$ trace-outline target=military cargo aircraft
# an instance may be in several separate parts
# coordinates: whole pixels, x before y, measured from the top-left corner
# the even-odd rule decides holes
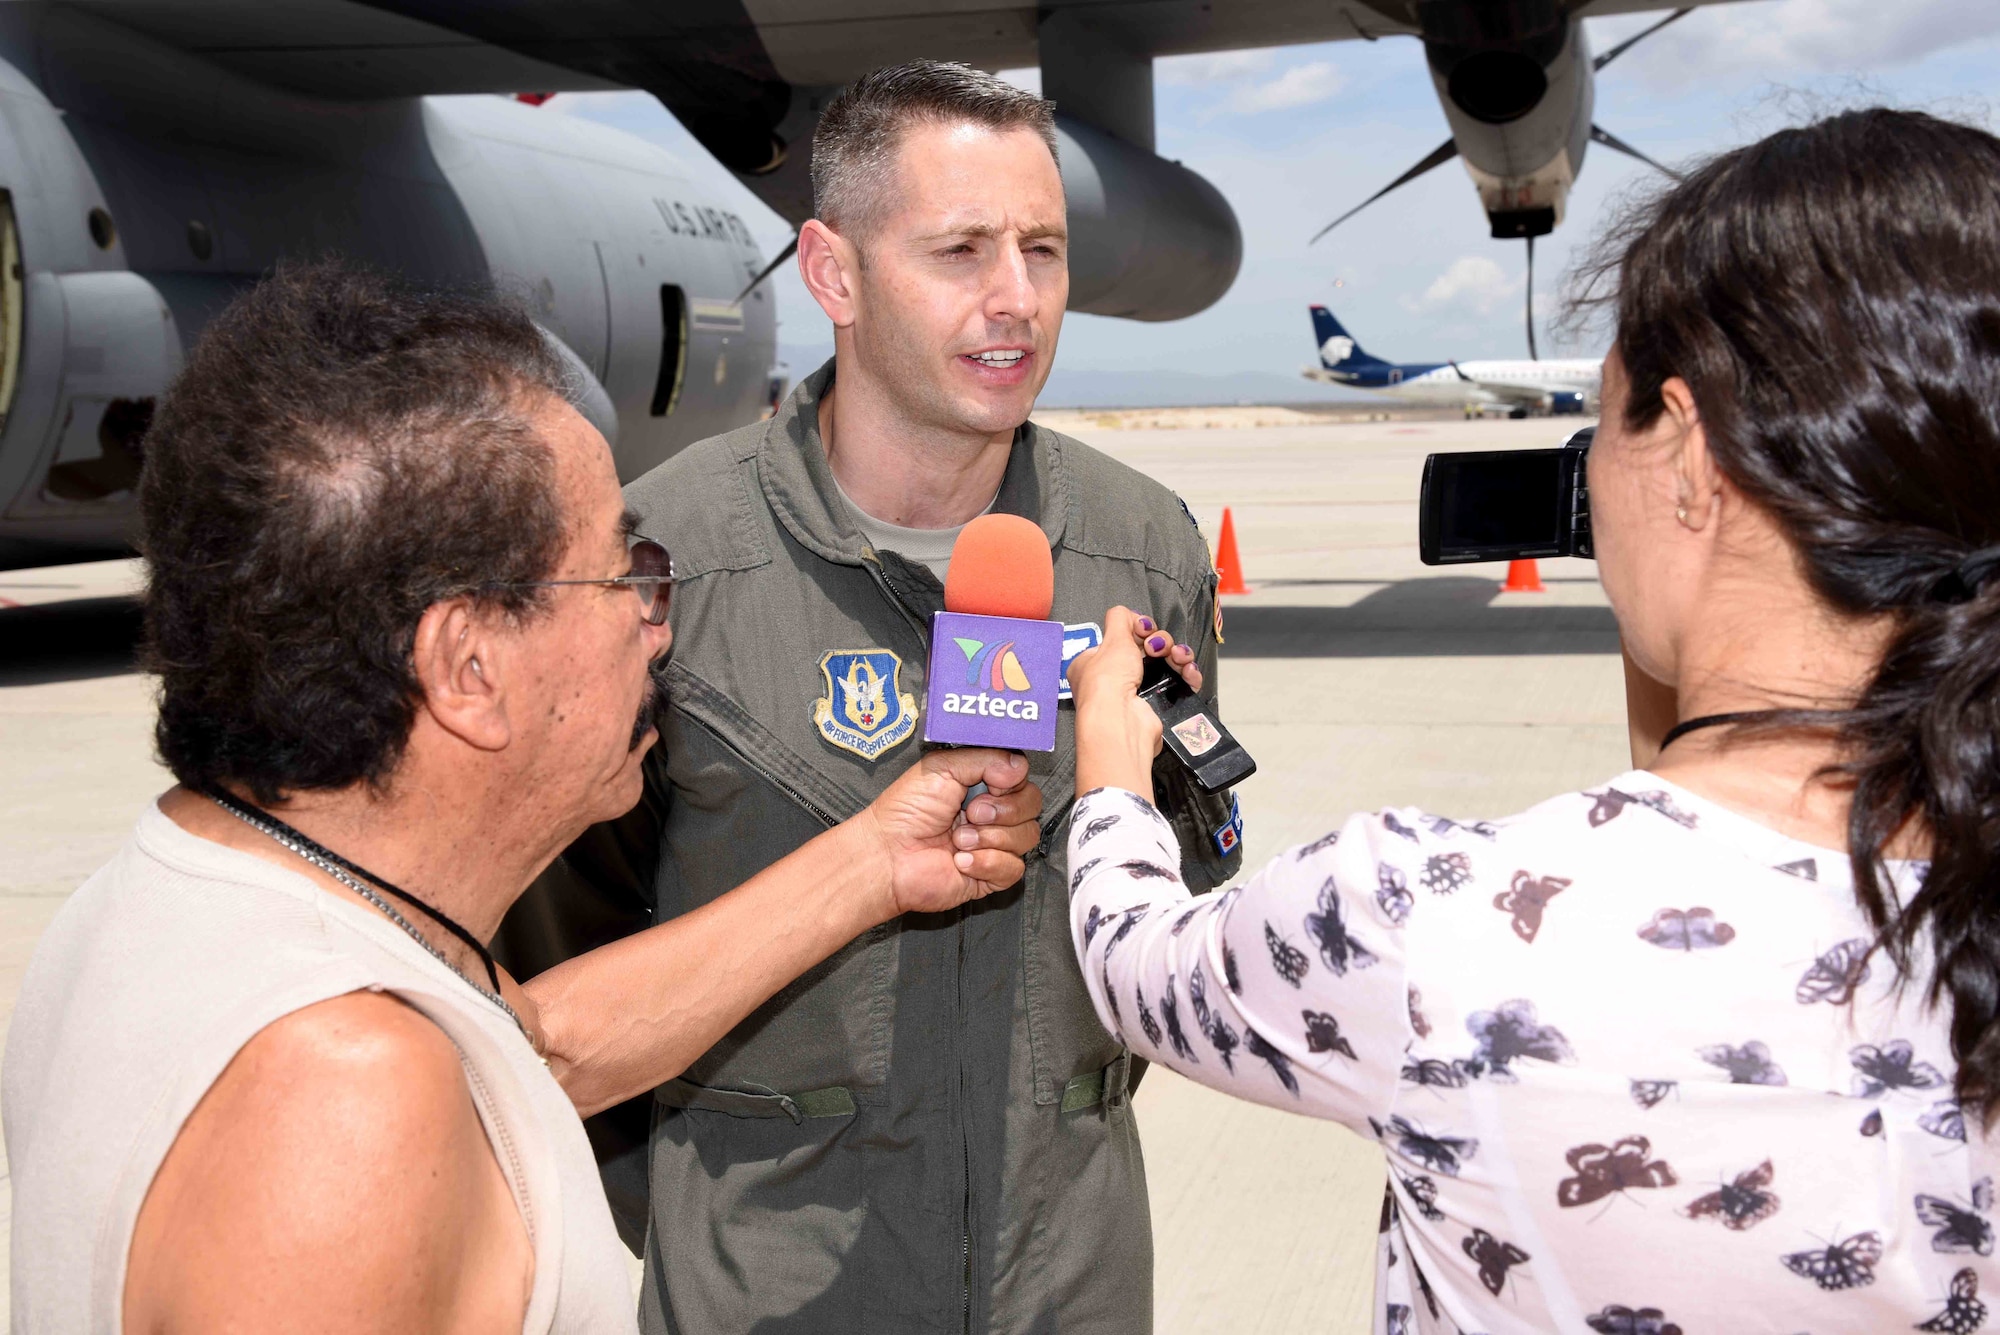
[[[1231,286],[1242,256],[1241,232],[1230,206],[1207,180],[1155,153],[1152,60],[1158,56],[1317,41],[1419,39],[1454,138],[1427,165],[1463,157],[1497,235],[1534,235],[1554,227],[1592,134],[1591,77],[1621,47],[1591,59],[1583,18],[1660,8],[1657,0],[1227,0],[630,0],[8,0],[0,5],[0,569],[126,552],[147,422],[187,343],[226,299],[285,256],[335,252],[428,280],[490,282],[522,295],[571,358],[628,479],[698,438],[756,418],[776,393],[774,302],[757,280],[771,266],[739,216],[670,154],[612,130],[507,97],[445,97],[635,88],[654,93],[713,157],[792,223],[809,214],[808,147],[819,110],[841,85],[885,62],[935,56],[995,69],[1040,65],[1044,93],[1058,101],[1062,168],[1070,206],[1072,309],[1141,320],[1176,319],[1207,308]]]

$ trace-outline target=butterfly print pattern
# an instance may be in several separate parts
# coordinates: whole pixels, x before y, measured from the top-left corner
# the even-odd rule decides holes
[[[1795,999],[1801,1004],[1824,1002],[1837,1006],[1847,1006],[1860,985],[1868,980],[1870,947],[1865,939],[1856,938],[1843,941],[1817,958],[1801,977],[1795,989]]]
[[[1517,871],[1514,875],[1509,890],[1495,896],[1493,901],[1494,907],[1510,914],[1513,931],[1522,941],[1532,944],[1541,928],[1545,911],[1550,901],[1571,883],[1568,879],[1554,876],[1536,878],[1526,871]]]
[[[1727,923],[1718,921],[1712,910],[1701,906],[1685,910],[1666,908],[1656,911],[1650,921],[1638,929],[1638,937],[1653,945],[1666,949],[1688,952],[1718,948],[1734,940],[1736,935],[1734,927]]]
[[[1431,816],[1426,823],[1433,832],[1442,836],[1448,836],[1462,831],[1473,834],[1489,842],[1497,841],[1499,828],[1489,821],[1460,822],[1444,816]]]
[[[1300,1092],[1299,1082],[1293,1071],[1290,1057],[1267,1041],[1255,1029],[1245,1029],[1244,1046],[1246,1052],[1266,1063],[1283,1086],[1296,1097]]]
[[[1875,1268],[1884,1253],[1879,1233],[1866,1231],[1817,1249],[1786,1254],[1780,1258],[1783,1265],[1795,1274],[1810,1279],[1823,1290],[1837,1291],[1867,1286],[1875,1282]]]
[[[1590,1329],[1603,1335],[1683,1335],[1682,1328],[1677,1324],[1668,1320],[1661,1309],[1650,1307],[1636,1309],[1617,1304],[1608,1304],[1595,1313],[1586,1315],[1585,1320]]]
[[[1767,1159],[1757,1166],[1736,1175],[1732,1182],[1722,1184],[1717,1190],[1698,1197],[1687,1206],[1686,1213],[1691,1219],[1716,1219],[1730,1230],[1743,1231],[1774,1215],[1780,1206],[1779,1196],[1769,1190],[1775,1174],[1772,1162]]]
[[[1947,1083],[1941,1072],[1929,1062],[1915,1061],[1913,1044],[1906,1040],[1898,1039],[1881,1046],[1862,1044],[1850,1050],[1850,1060],[1855,1072],[1853,1086],[1856,1097],[1872,1099],[1888,1091],[1937,1089]]]
[[[1350,1060],[1359,1060],[1350,1042],[1341,1033],[1338,1021],[1332,1014],[1308,1009],[1301,1012],[1304,1023],[1308,1051],[1312,1053],[1336,1053]]]
[[[1474,1139],[1434,1134],[1400,1115],[1393,1115],[1386,1125],[1369,1118],[1378,1139],[1394,1138],[1396,1151],[1406,1158],[1414,1160],[1429,1170],[1453,1177],[1458,1175],[1464,1162],[1472,1158],[1477,1150],[1478,1142]]]
[[[1130,859],[1119,864],[1119,867],[1135,879],[1175,880],[1178,876],[1176,872],[1156,862],[1144,859]]]
[[[1413,1310],[1405,1304],[1390,1303],[1385,1306],[1385,1325],[1386,1335],[1408,1335],[1410,1318]]]
[[[1774,1062],[1767,1044],[1753,1040],[1739,1046],[1724,1044],[1706,1046],[1697,1050],[1702,1060],[1727,1072],[1731,1083],[1770,1086],[1787,1085],[1786,1073]]]
[[[1362,969],[1374,965],[1378,958],[1347,931],[1336,881],[1330,877],[1324,883],[1317,900],[1318,912],[1306,914],[1305,925],[1308,936],[1318,944],[1320,958],[1336,976],[1345,976],[1349,968]]]
[[[1274,969],[1281,979],[1295,988],[1300,987],[1310,965],[1308,956],[1285,940],[1267,920],[1264,925],[1264,936]]]
[[[1423,1218],[1431,1222],[1441,1222],[1447,1217],[1436,1205],[1438,1190],[1435,1180],[1425,1174],[1399,1176],[1403,1186]]]
[[[1985,1177],[1975,1183],[1969,1201],[1953,1201],[1931,1194],[1918,1194],[1915,1198],[1915,1211],[1920,1222],[1936,1230],[1931,1241],[1931,1250],[1941,1253],[1976,1253],[1982,1256],[1992,1256],[1994,1248],[1994,1228],[1984,1216],[1992,1211],[1994,1200],[1994,1186],[1992,1177]]]
[[[1206,900],[1188,894],[1173,828],[1139,800],[1112,790],[1078,799],[1070,826],[1071,925],[1098,1020],[1136,1053],[1227,1093],[1333,1120],[1377,1138],[1393,1176],[1380,1208],[1375,1319],[1433,1335],[1574,1328],[1604,1335],[1676,1335],[1768,1327],[1777,1335],[1923,1329],[2000,1335],[1985,1289],[2000,1282],[2000,1170],[1970,1170],[1980,1133],[1956,1102],[1948,1022],[1925,1007],[1922,977],[1905,986],[1852,895],[1847,865],[1641,772],[1480,828],[1405,810],[1357,817]],[[1888,880],[1898,896],[1914,893],[1911,864],[1891,863]],[[1107,814],[1120,817],[1079,850],[1074,841]],[[1131,862],[1168,873],[1133,877]]]
[[[1480,1280],[1489,1292],[1497,1296],[1506,1284],[1509,1270],[1530,1260],[1529,1254],[1514,1244],[1501,1241],[1482,1228],[1475,1228],[1471,1235],[1462,1240],[1462,1250],[1475,1262]]]
[[[1964,1117],[1957,1100],[1944,1100],[1936,1103],[1917,1119],[1920,1128],[1932,1135],[1944,1139],[1962,1142],[1967,1141]]]
[[[1162,1029],[1147,1004],[1142,989],[1135,994],[1142,1030],[1150,1044],[1156,1049],[1160,1047],[1164,1040]]]
[[[1675,1080],[1658,1080],[1630,1079],[1629,1091],[1634,1102],[1643,1109],[1651,1109],[1677,1091],[1679,1082]]]
[[[1602,826],[1618,816],[1629,806],[1636,805],[1652,810],[1686,829],[1694,829],[1698,823],[1696,816],[1679,808],[1665,792],[1654,790],[1630,793],[1608,786],[1601,794],[1585,794],[1596,798],[1596,804],[1589,814],[1589,822],[1592,827]]]
[[[1117,814],[1110,814],[1092,819],[1082,826],[1080,833],[1074,838],[1074,846],[1079,848],[1093,841],[1100,835],[1114,828],[1121,823],[1122,817]]]
[[[1411,1029],[1420,1038],[1428,1038],[1432,1032],[1432,1026],[1422,1007],[1422,996],[1419,989],[1412,985],[1406,989],[1406,1007]]]
[[[1984,1325],[1988,1312],[1986,1305],[1978,1297],[1977,1274],[1971,1267],[1962,1268],[1953,1276],[1943,1311],[1913,1327],[1922,1332],[1941,1332],[1945,1335],[1970,1335]]]
[[[1169,1042],[1175,1054],[1190,1062],[1199,1061],[1181,1025],[1176,994],[1176,979],[1170,975],[1166,981],[1166,987],[1161,999],[1160,1012]]]
[[[1451,895],[1471,882],[1472,875],[1471,860],[1467,854],[1456,851],[1428,856],[1421,879],[1422,887],[1433,894]]]
[[[1233,1053],[1239,1041],[1235,1030],[1216,1012],[1208,1005],[1206,984],[1201,964],[1196,964],[1189,977],[1188,988],[1191,1007],[1199,1028],[1217,1053],[1226,1069],[1233,1071]]]
[[[1379,864],[1377,869],[1378,887],[1376,893],[1376,904],[1393,925],[1401,926],[1406,922],[1414,902],[1413,896],[1407,887],[1403,872],[1391,864]]]
[[[1477,1011],[1466,1020],[1466,1027],[1477,1045],[1465,1069],[1476,1075],[1492,1076],[1507,1082],[1515,1079],[1511,1064],[1524,1057],[1551,1063],[1567,1063],[1574,1059],[1569,1043],[1557,1028],[1539,1022],[1534,1004],[1524,998],[1507,1001],[1492,1011]]]
[[[1558,1183],[1557,1201],[1563,1207],[1578,1207],[1633,1188],[1660,1188],[1678,1185],[1678,1176],[1666,1161],[1651,1158],[1651,1141],[1645,1136],[1623,1136],[1614,1145],[1588,1144],[1570,1148],[1565,1157],[1573,1175]]]
[[[1295,855],[1297,860],[1302,860],[1336,846],[1341,833],[1337,830],[1328,833],[1313,841],[1298,848]]]

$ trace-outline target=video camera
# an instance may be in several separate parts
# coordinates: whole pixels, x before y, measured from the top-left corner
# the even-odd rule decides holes
[[[1431,454],[1426,460],[1421,485],[1419,524],[1420,560],[1431,565],[1567,556],[1593,558],[1586,461],[1596,428],[1578,430],[1560,448]]]

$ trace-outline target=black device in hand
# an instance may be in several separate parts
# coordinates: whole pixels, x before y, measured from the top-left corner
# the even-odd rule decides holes
[[[1256,772],[1256,764],[1166,658],[1147,658],[1138,693],[1161,718],[1164,742],[1203,791],[1212,793],[1244,780]]]
[[[1565,556],[1593,557],[1585,462],[1596,428],[1578,430],[1561,448],[1433,454],[1426,459],[1422,482],[1419,521],[1420,560],[1429,565]]]

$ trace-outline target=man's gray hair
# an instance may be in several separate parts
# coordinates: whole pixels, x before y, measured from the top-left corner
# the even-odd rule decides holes
[[[868,74],[842,90],[825,109],[815,131],[811,164],[815,216],[838,232],[853,234],[865,230],[879,218],[893,183],[895,158],[904,130],[914,124],[948,125],[969,123],[995,130],[1028,129],[1039,136],[1053,158],[1057,157],[1053,102],[964,64],[925,60],[885,67]]]

